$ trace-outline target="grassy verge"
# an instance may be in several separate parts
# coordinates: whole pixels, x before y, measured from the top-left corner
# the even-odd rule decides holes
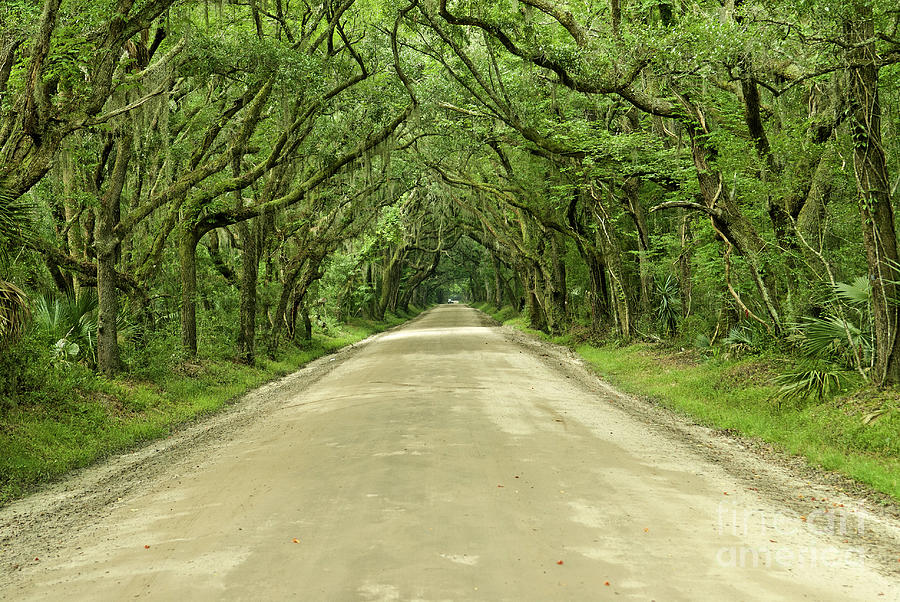
[[[238,396],[275,378],[291,373],[308,362],[410,319],[419,312],[413,310],[408,316],[389,316],[382,322],[357,320],[334,329],[327,334],[315,333],[311,341],[284,349],[277,360],[261,358],[251,367],[223,357],[202,357],[189,361],[179,361],[156,352],[151,369],[138,370],[117,379],[105,379],[76,364],[44,370],[44,379],[33,395],[0,415],[0,506],[76,468],[87,466],[103,457],[167,435],[180,425],[218,410]]]
[[[858,388],[821,402],[775,404],[777,387],[772,384],[773,378],[789,360],[783,357],[763,356],[728,358],[707,358],[696,352],[685,352],[650,344],[635,344],[623,347],[612,344],[597,346],[578,341],[572,334],[554,338],[527,328],[526,321],[506,309],[501,312],[492,307],[480,306],[482,310],[507,324],[556,343],[572,347],[596,369],[599,374],[625,392],[648,397],[659,404],[677,411],[706,426],[735,431],[745,436],[756,437],[789,452],[806,458],[811,464],[842,473],[900,501],[900,396],[897,392]],[[877,412],[881,412],[875,419],[864,421]]]

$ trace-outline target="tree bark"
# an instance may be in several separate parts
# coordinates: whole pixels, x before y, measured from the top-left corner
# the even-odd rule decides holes
[[[398,308],[403,312],[408,312],[410,304],[415,293],[423,282],[435,274],[439,265],[442,251],[443,243],[439,241],[438,249],[434,254],[429,264],[423,268],[421,268],[414,274],[410,277],[406,279],[404,291],[399,295]]]
[[[637,230],[637,240],[638,246],[637,265],[640,283],[640,290],[639,305],[641,313],[646,316],[651,314],[651,303],[652,285],[649,255],[650,250],[649,233],[646,214],[640,200],[638,193],[640,186],[640,179],[634,177],[627,179],[623,186],[623,190],[625,198],[625,210],[631,218]]]
[[[309,342],[312,338],[312,322],[304,292],[304,296],[301,301],[298,308],[304,324],[304,340]],[[295,311],[295,317],[298,312]]]
[[[97,353],[98,368],[104,375],[111,376],[120,370],[121,364],[118,342],[117,320],[118,314],[116,263],[120,242],[114,234],[114,229],[118,222],[120,198],[127,174],[127,168],[131,158],[131,134],[124,134],[118,139],[116,147],[117,153],[113,174],[107,192],[101,197],[97,227],[96,246],[98,266],[97,273],[98,314]]]
[[[196,307],[197,282],[196,259],[196,247],[198,243],[198,235],[194,229],[185,223],[179,241],[179,250],[180,258],[182,295],[181,302],[181,337],[183,351],[191,357],[197,354],[197,330]]]
[[[242,362],[252,366],[255,356],[257,288],[259,261],[258,253],[259,241],[258,225],[262,219],[257,218],[237,224],[242,243],[242,269],[241,273],[239,330],[237,343],[238,349],[238,355]]]
[[[687,212],[682,210],[679,219],[679,234],[681,250],[678,257],[678,265],[679,285],[681,297],[681,309],[682,317],[684,318],[690,315],[692,303],[692,290],[693,286],[691,264],[691,249],[690,245],[692,236],[690,225],[691,216]]]
[[[524,280],[526,284],[526,299],[529,321],[529,327],[536,330],[547,332],[547,319],[539,294],[541,284],[540,269],[536,266],[528,266]]]
[[[766,265],[765,257],[766,245],[754,226],[742,212],[736,200],[734,191],[728,190],[721,172],[711,167],[711,162],[716,156],[716,150],[708,146],[705,140],[706,133],[693,126],[688,128],[691,140],[692,154],[702,196],[712,222],[718,233],[744,257],[769,318],[773,332],[780,333],[782,329],[780,306],[774,274]],[[701,114],[698,108],[692,107],[697,114]]]
[[[611,29],[614,37],[618,38],[620,36],[621,18],[621,11],[620,0],[609,0],[610,12]]]
[[[296,318],[296,311],[303,298],[295,294],[296,281],[305,262],[302,258],[294,258],[283,279],[281,291],[273,320],[270,346],[272,355],[276,353],[280,341],[282,325],[286,325],[288,337],[294,338]],[[293,302],[290,313],[288,311],[288,305],[293,297]]]
[[[567,292],[566,271],[563,256],[565,245],[564,241],[559,240],[561,235],[555,234],[550,237],[550,265],[549,273],[551,277],[546,279],[547,291],[547,306],[548,328],[551,334],[560,334],[565,330],[568,319],[568,314],[566,304]]]
[[[501,272],[501,265],[499,259],[495,253],[491,252],[491,257],[494,280],[493,293],[493,297],[492,301],[494,306],[499,309],[503,306],[503,280]]]
[[[64,194],[63,203],[67,230],[66,235],[66,241],[69,254],[75,257],[84,257],[84,245],[80,221],[81,209],[76,205],[75,196],[75,169],[73,163],[71,149],[67,148],[60,153],[58,162]],[[76,274],[72,274],[72,293],[78,295],[80,291],[80,277]]]
[[[590,302],[591,325],[593,333],[599,333],[610,319],[609,296],[608,284],[605,266],[601,255],[592,251],[585,249],[582,256],[586,263],[588,268],[590,284]]]
[[[382,275],[378,298],[376,305],[376,320],[383,320],[388,311],[396,312],[399,289],[402,264],[400,260],[401,251],[393,248],[387,248],[384,254],[384,263],[382,267]]]
[[[617,334],[627,340],[633,336],[636,325],[634,318],[633,297],[630,293],[625,273],[621,247],[606,205],[600,195],[591,187],[591,195],[594,200],[594,216],[599,227],[595,236],[596,246],[601,252],[605,261],[606,268],[609,279],[610,303],[614,313]]]
[[[900,383],[900,338],[897,331],[900,326],[900,307],[897,300],[900,287],[896,284],[900,277],[898,247],[890,195],[890,185],[881,134],[881,111],[879,97],[879,73],[875,65],[874,26],[871,4],[861,2],[855,4],[855,19],[846,26],[850,44],[856,46],[850,53],[852,63],[863,65],[850,69],[851,89],[851,132],[854,144],[854,165],[871,290],[875,335],[875,352],[872,378],[877,385],[890,385]]]
[[[818,268],[822,261],[821,251],[823,250],[826,221],[826,209],[830,200],[833,184],[832,171],[835,167],[835,161],[838,156],[836,144],[829,142],[823,152],[811,180],[806,200],[799,212],[796,222],[796,232],[803,243],[801,249],[808,265]]]

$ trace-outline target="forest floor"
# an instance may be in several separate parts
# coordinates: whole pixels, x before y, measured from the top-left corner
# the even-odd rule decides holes
[[[699,426],[659,406],[618,392],[599,378],[582,359],[566,349],[493,324],[475,309],[457,305],[436,307],[406,325],[314,363],[239,400],[227,410],[134,453],[116,457],[0,510],[0,600],[45,599],[52,591],[71,599],[268,599],[291,597],[328,600],[579,600],[621,596],[644,599],[897,600],[900,593],[900,521],[890,509],[770,458],[721,431]]]

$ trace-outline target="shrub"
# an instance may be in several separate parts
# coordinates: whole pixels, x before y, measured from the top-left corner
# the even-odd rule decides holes
[[[5,375],[0,381],[0,413],[7,411],[18,405],[23,400],[27,400],[53,380],[49,375],[50,357],[49,352],[41,339],[32,332],[26,335],[16,343],[8,346],[0,355],[0,374]]]
[[[780,375],[776,377],[775,381],[780,387],[777,400],[779,404],[784,401],[804,401],[812,398],[817,401],[821,401],[838,393],[845,387],[850,377],[846,372],[830,364],[824,364],[806,365]]]

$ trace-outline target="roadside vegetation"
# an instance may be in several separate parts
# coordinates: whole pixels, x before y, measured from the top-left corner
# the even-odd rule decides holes
[[[861,378],[845,378],[833,387],[815,388],[813,394],[794,395],[793,380],[786,395],[784,376],[798,360],[784,350],[751,348],[735,342],[686,348],[659,342],[594,341],[585,336],[587,329],[574,328],[569,332],[555,336],[528,328],[527,320],[510,307],[498,309],[485,303],[475,305],[499,322],[575,350],[605,379],[625,392],[647,398],[706,426],[761,440],[789,453],[805,457],[812,465],[842,473],[900,502],[900,393],[866,385]]]
[[[277,359],[259,358],[252,365],[214,350],[187,359],[178,349],[177,340],[173,335],[152,336],[141,348],[128,348],[129,374],[112,379],[99,375],[81,362],[60,358],[55,346],[39,345],[40,333],[12,347],[1,358],[3,372],[15,375],[15,381],[3,383],[5,408],[0,425],[0,505],[75,468],[84,467],[106,456],[167,435],[186,423],[219,410],[245,393],[277,377],[289,374],[309,362],[403,322],[419,313],[419,308],[397,315],[389,314],[381,321],[354,319],[344,324],[316,326],[311,338],[285,347]],[[221,339],[219,350],[231,347]]]
[[[698,372],[755,357],[777,357],[757,401],[760,432],[779,420],[799,451],[817,445],[794,420],[823,421],[822,441],[854,441],[853,449],[886,456],[897,449],[886,434],[897,420],[893,389],[900,384],[900,250],[893,213],[900,200],[900,19],[895,0],[737,1],[347,0],[147,0],[15,0],[0,3],[0,431],[13,438],[27,416],[50,416],[85,401],[81,423],[32,438],[48,447],[109,426],[98,407],[114,417],[154,405],[186,377],[223,387],[223,397],[298,360],[313,331],[338,338],[341,323],[372,323],[447,299],[514,307],[532,329],[572,340],[616,341],[638,363],[650,361],[629,345],[649,341],[696,358]],[[850,407],[860,407],[862,426],[827,426]],[[872,393],[844,408],[837,399],[856,389]],[[87,442],[84,459],[113,447]]]

